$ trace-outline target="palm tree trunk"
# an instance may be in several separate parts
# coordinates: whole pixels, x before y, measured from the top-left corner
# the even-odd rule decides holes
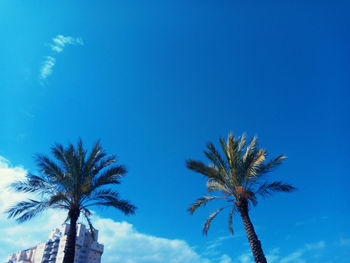
[[[261,245],[261,243],[257,236],[252,223],[249,217],[248,212],[248,207],[244,205],[244,206],[239,207],[239,209],[244,225],[246,232],[251,248],[254,258],[255,262],[258,263],[267,263],[267,261],[264,255]]]
[[[76,229],[76,224],[80,214],[80,212],[77,208],[77,210],[70,210],[69,212],[70,222],[70,226],[67,237],[66,246],[65,244],[63,263],[74,263],[75,251],[76,237],[77,227]]]

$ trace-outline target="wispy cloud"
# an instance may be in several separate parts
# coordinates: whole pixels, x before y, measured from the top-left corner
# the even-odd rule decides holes
[[[221,263],[232,262],[232,260],[228,255],[224,254],[222,256],[222,254],[219,248],[221,246],[227,241],[230,239],[239,238],[243,236],[244,236],[242,232],[234,235],[227,235],[218,237],[212,240],[208,241],[205,247],[201,253],[201,255],[211,258],[212,258]]]
[[[52,39],[53,43],[51,45],[51,49],[54,51],[59,53],[63,51],[64,47],[67,45],[83,45],[84,43],[82,39],[83,38],[78,37],[76,38],[69,36],[57,35],[56,37]]]
[[[241,254],[238,258],[240,263],[254,263],[253,257],[250,251],[246,251],[248,252]]]
[[[219,259],[219,263],[231,263],[232,261],[232,259],[227,255],[226,254],[222,255]]]
[[[53,70],[51,69],[54,67],[56,60],[55,58],[50,56],[46,56],[44,61],[40,69],[40,75],[41,79],[45,79],[50,75],[51,75]]]
[[[269,263],[305,263],[310,261],[306,260],[306,259],[309,255],[307,253],[313,252],[314,256],[317,254],[316,252],[321,250],[325,248],[326,246],[325,242],[322,239],[321,241],[314,243],[306,243],[303,247],[296,250],[286,255],[281,255],[280,250],[279,248],[275,248],[271,250],[266,253],[266,258]],[[254,263],[254,260],[252,254],[250,250],[248,250],[239,256],[238,257],[238,262],[241,263]]]
[[[325,248],[326,246],[325,242],[322,240],[316,243],[308,243],[302,248],[297,250],[282,258],[281,257],[280,263],[288,263],[290,262],[301,263],[308,262],[302,257],[308,252],[318,250]]]
[[[51,50],[55,53],[61,53],[67,45],[84,45],[83,39],[79,37],[73,37],[69,36],[57,35],[57,36],[53,38],[51,43],[50,44]],[[53,55],[50,56],[46,56],[40,68],[39,76],[42,81],[46,79],[47,79],[47,77],[53,73],[53,67],[55,66],[56,62],[56,57]]]
[[[350,239],[348,238],[342,238],[342,236],[339,240],[340,247],[341,246],[350,246]]]

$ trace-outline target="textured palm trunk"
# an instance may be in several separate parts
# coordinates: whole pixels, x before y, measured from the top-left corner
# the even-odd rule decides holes
[[[64,256],[63,263],[74,263],[75,252],[76,236],[77,229],[76,224],[80,214],[80,210],[71,210],[70,212],[69,210],[70,222],[70,226],[67,237],[67,240],[64,251]]]
[[[244,224],[245,229],[251,248],[254,258],[255,262],[258,263],[267,263],[267,261],[264,255],[261,245],[261,243],[257,236],[252,223],[249,217],[248,212],[248,205],[244,205],[240,207],[239,206],[239,210]]]

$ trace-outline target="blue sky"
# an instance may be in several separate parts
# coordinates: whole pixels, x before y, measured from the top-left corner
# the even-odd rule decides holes
[[[89,148],[98,138],[109,153],[116,154],[129,171],[118,189],[123,197],[132,201],[139,207],[135,216],[125,217],[119,212],[111,210],[96,210],[96,225],[105,230],[104,241],[119,247],[116,242],[137,244],[134,250],[106,250],[103,263],[113,262],[118,253],[121,263],[177,262],[242,263],[251,262],[249,246],[239,216],[234,219],[235,236],[230,238],[227,226],[228,215],[223,214],[214,221],[207,237],[202,237],[201,230],[206,217],[217,205],[209,206],[191,217],[186,211],[188,205],[205,192],[205,181],[201,176],[185,169],[185,160],[189,158],[205,160],[202,152],[208,140],[217,143],[220,136],[226,137],[229,131],[239,135],[245,132],[250,136],[258,135],[260,146],[267,149],[271,157],[284,153],[289,158],[270,177],[294,184],[299,190],[291,194],[278,194],[261,202],[250,214],[270,262],[346,262],[350,252],[349,171],[348,151],[350,62],[349,45],[349,3],[345,1],[104,1],[86,1],[2,0],[0,4],[0,121],[0,148],[2,179],[1,206],[18,197],[5,190],[5,183],[16,174],[20,177],[27,171],[37,171],[32,157],[37,153],[48,153],[52,143],[76,142],[80,136]],[[44,241],[50,228],[59,223],[60,217],[49,211],[51,223],[45,224],[45,231],[37,227],[46,219],[40,218],[21,226],[0,216],[2,233],[0,257],[31,245],[32,240]],[[21,235],[21,242],[14,242],[23,231],[29,234]],[[116,227],[109,230],[103,222]],[[187,255],[184,259],[177,258],[180,254]]]

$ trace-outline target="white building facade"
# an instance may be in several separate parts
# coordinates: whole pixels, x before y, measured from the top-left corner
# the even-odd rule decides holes
[[[52,230],[46,243],[42,243],[32,248],[18,252],[9,256],[6,262],[9,263],[63,263],[64,250],[67,240],[68,231],[70,226],[65,224],[60,227]],[[98,238],[98,230],[94,230],[94,240],[90,231],[86,229],[85,225],[81,224],[77,224],[77,234],[75,252],[75,263],[100,263],[104,247],[103,245],[97,242]]]

